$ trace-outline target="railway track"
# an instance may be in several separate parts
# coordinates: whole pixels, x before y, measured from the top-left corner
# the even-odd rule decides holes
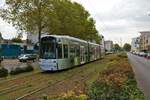
[[[1,94],[1,93],[5,91],[6,89],[6,91],[12,89],[13,87],[13,89],[21,85],[29,83],[31,80],[32,79],[32,82],[34,80],[38,80],[40,77],[40,74],[42,72],[37,72],[39,73],[29,74],[31,75],[26,75],[21,77],[8,80],[1,82],[0,85],[1,86],[0,89],[0,96]],[[36,79],[31,78],[33,77],[36,77],[34,76],[39,76],[39,77],[37,77]]]
[[[50,74],[52,73],[49,74],[43,74],[42,77],[38,77],[38,78],[31,81],[31,80],[24,82],[26,83],[21,84],[17,84],[10,87],[8,86],[4,86],[8,88],[4,88],[0,90],[0,96],[4,96],[5,94],[6,97],[13,93],[15,93],[17,91],[22,90],[28,88],[30,84],[28,83],[33,83],[31,82],[35,81],[38,83],[31,85],[33,86],[31,90],[31,88],[29,88],[29,91],[24,92],[26,93],[33,90],[33,91],[37,91],[38,88],[38,91],[43,89],[47,87],[50,87],[48,86],[59,82],[60,81],[64,80],[64,78],[61,80],[54,80],[56,77],[53,79],[49,78],[52,77],[56,76],[55,75],[55,73]],[[65,75],[66,75],[71,73],[71,69],[68,74],[68,72],[66,73],[65,71]],[[46,76],[45,75],[51,76],[49,77],[45,78],[41,78]],[[61,75],[63,74],[60,73],[56,73]],[[53,80],[53,82],[48,81],[50,80]],[[45,86],[42,88],[40,87]],[[34,77],[33,75],[32,77]],[[68,76],[67,78],[69,78]],[[12,81],[11,79],[10,81]],[[73,74],[72,75],[73,77]],[[58,75],[57,76],[58,78]],[[31,93],[32,95],[32,92]]]
[[[31,76],[36,75],[41,73],[41,71],[37,71],[39,72],[32,73],[18,77],[13,78],[4,80],[3,79],[0,81],[0,85],[6,82],[8,82],[16,80],[22,78],[27,78]]]
[[[97,78],[99,74],[99,71],[101,70],[93,69],[91,70],[89,71],[91,72],[86,72],[85,70],[79,71],[81,72],[75,72],[77,73],[81,73],[78,75],[72,75],[66,78],[52,84],[50,84],[47,86],[40,89],[38,89],[32,92],[33,93],[25,94],[25,95],[18,98],[15,100],[27,100],[34,99],[32,100],[36,99],[34,100],[41,98],[42,94],[44,93],[45,94],[49,94],[48,90],[49,91],[51,89],[53,89],[53,87],[58,86],[59,86],[59,84],[60,82],[62,86],[63,83],[65,86],[65,80],[69,80],[68,79],[75,82],[81,82],[80,86],[82,84],[86,85],[85,82],[92,77],[94,76],[90,76],[93,75],[94,75],[95,78],[95,74],[96,75]],[[96,74],[94,73],[98,73]]]
[[[51,83],[46,86],[38,88],[34,90],[29,93],[23,95],[15,99],[16,100],[23,100],[27,97],[32,96],[32,95],[37,93],[38,92],[43,91],[43,90],[53,86],[56,84],[61,83],[61,82],[70,78],[74,76],[74,74],[72,74],[67,77],[60,80],[56,80],[55,82]],[[79,73],[83,72],[83,70],[81,70],[77,73]]]
[[[12,99],[21,100],[23,100],[21,99],[26,100],[26,98],[30,97],[34,96],[33,97],[40,93],[41,93],[49,88],[49,89],[55,85],[56,86],[55,84],[58,84],[73,77],[77,77],[79,76],[78,73],[88,73],[83,71],[85,71],[84,68],[86,68],[86,66],[82,66],[83,67],[78,67],[74,69],[63,72],[57,73],[56,74],[54,73],[42,74],[44,75],[38,74],[42,72],[39,72],[35,74],[28,75],[23,77],[25,81],[27,82],[25,83],[20,85],[16,85],[2,89],[1,91],[0,89],[0,96],[4,96],[3,95],[9,100],[9,99],[13,100]],[[33,82],[36,81],[36,83],[31,86],[33,87],[30,87],[28,83]],[[31,75],[33,78],[32,82],[31,80],[30,82],[30,78],[29,81],[26,81]],[[7,80],[6,82],[10,82],[21,78],[22,77],[15,79],[11,80]],[[35,79],[34,78],[37,75],[39,75],[39,77]],[[78,75],[74,75],[75,72]],[[14,98],[8,98],[12,96]],[[46,76],[47,74],[48,76],[48,77]],[[45,79],[43,78],[46,77]],[[88,67],[89,67],[88,65],[87,68]],[[43,77],[40,77],[41,76]],[[62,76],[64,77],[61,77]]]
[[[14,84],[16,83],[12,84],[11,84],[7,86],[4,86],[8,88],[4,88],[0,90],[0,95],[2,95],[13,92],[13,91],[17,91],[17,90],[29,87],[31,84],[30,84],[32,81],[41,81],[39,80],[44,81],[46,80],[41,78],[42,77],[37,77],[37,78],[32,80],[31,82],[31,80],[25,81],[23,81],[23,82],[19,84]]]

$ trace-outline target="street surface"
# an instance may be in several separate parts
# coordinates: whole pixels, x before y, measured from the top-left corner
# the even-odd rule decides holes
[[[134,70],[136,79],[137,79],[138,85],[142,91],[143,91],[145,96],[145,100],[150,100],[150,60],[146,59],[142,57],[137,56],[130,53],[128,53],[128,56],[133,69]]]

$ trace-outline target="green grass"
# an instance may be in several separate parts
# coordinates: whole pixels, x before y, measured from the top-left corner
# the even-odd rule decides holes
[[[111,61],[107,62],[109,61],[106,62],[101,64],[93,65],[94,67],[95,65],[95,72],[91,77],[88,81],[87,79],[86,85],[87,83],[87,86],[91,85],[97,78],[98,77],[100,72],[104,70],[108,70],[106,69],[116,64],[118,62],[116,61]]]
[[[5,96],[1,96],[2,100],[4,99],[2,98],[6,99],[10,99],[10,96],[16,97],[21,96],[24,94],[25,94],[29,91],[31,91],[38,87],[42,87],[46,86],[47,84],[51,84],[55,82],[57,80],[61,80],[66,78],[70,76],[73,76],[69,79],[72,81],[74,81],[72,77],[76,77],[78,80],[78,76],[80,78],[83,76],[87,76],[88,78],[89,79],[85,80],[85,84],[89,85],[90,84],[98,77],[99,73],[105,69],[108,69],[106,68],[110,67],[116,63],[118,62],[115,60],[110,61],[110,58],[113,58],[111,57],[115,55],[110,55],[108,56],[107,56],[103,59],[98,61],[92,62],[88,64],[68,70],[60,72],[52,73],[41,73],[37,75],[33,75],[33,76],[31,75],[37,73],[40,71],[38,67],[32,72],[16,75],[7,77],[7,79],[5,80],[3,80],[3,86],[5,86],[5,87],[10,84],[8,80],[14,79],[15,77],[18,81],[23,78],[21,77],[25,77],[27,78],[23,79],[24,80],[27,82],[27,80],[28,82],[29,80],[31,85],[26,88],[20,89],[16,91],[11,92],[13,93],[5,94]],[[40,76],[43,81],[41,82],[45,82],[42,86],[39,84],[41,84],[40,80],[35,81],[31,80],[31,82],[27,77],[27,76],[29,76],[33,77],[35,79]],[[21,87],[21,86],[22,85],[18,86]],[[6,83],[7,85],[4,84]],[[54,89],[53,91],[55,91]]]

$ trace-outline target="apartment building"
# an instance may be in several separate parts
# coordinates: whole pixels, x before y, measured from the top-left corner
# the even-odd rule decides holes
[[[132,38],[131,47],[131,51],[140,51],[140,37],[135,37],[137,38]]]
[[[105,41],[105,50],[108,51],[112,51],[113,47],[113,41],[107,40],[109,41]]]
[[[142,31],[144,32],[139,32],[141,33],[140,38],[140,50],[142,51],[147,50],[145,51],[150,50],[150,31]]]

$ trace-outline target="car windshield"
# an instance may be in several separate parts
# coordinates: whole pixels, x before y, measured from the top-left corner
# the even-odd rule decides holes
[[[50,37],[45,37],[41,39],[41,49],[40,58],[45,59],[55,59],[56,57],[56,52],[55,51],[56,47],[56,43],[54,38]]]

